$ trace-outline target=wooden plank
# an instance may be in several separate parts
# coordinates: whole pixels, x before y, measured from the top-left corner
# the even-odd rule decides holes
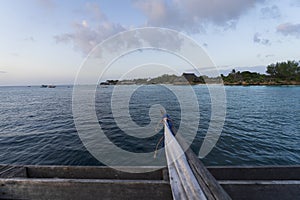
[[[300,180],[300,166],[217,166],[208,166],[207,168],[210,173],[218,180]],[[78,178],[99,179],[103,178],[110,179],[117,179],[119,175],[114,173],[115,171],[108,167],[97,166],[93,167],[71,166],[23,166],[29,170],[28,176],[34,178],[51,178],[55,177],[62,178]],[[147,180],[162,180],[161,174],[165,174],[160,172],[158,168],[155,172],[137,175],[141,177],[135,177],[130,173],[120,173],[120,179],[126,179],[126,176],[131,176],[127,179],[143,179],[142,176]],[[0,170],[9,168],[12,166],[6,165],[4,166],[0,166]],[[163,167],[162,171],[167,171],[167,169]]]
[[[169,173],[167,168],[164,168],[163,171],[163,180],[168,181],[169,181]]]
[[[230,196],[234,199],[296,199],[300,196],[299,166],[270,166],[266,167],[210,167],[207,169],[212,170],[213,174],[219,174],[215,177],[220,178],[221,185]],[[0,181],[0,199],[25,199],[26,196],[19,195],[21,196],[12,195],[19,191],[27,190],[26,187],[20,190],[20,184],[16,183],[16,188],[13,187],[14,181],[9,187],[9,182],[17,179],[2,179]],[[69,175],[74,175],[74,168],[78,176],[83,176],[86,170],[100,174],[110,169],[106,167],[66,167],[71,171]],[[40,184],[33,184],[29,190],[33,190],[33,188],[42,188],[44,192],[51,191],[55,193],[55,188],[58,187],[41,181],[41,185],[45,184],[47,186],[37,186]],[[2,175],[10,175],[6,172],[15,172],[16,166],[1,165],[0,167]],[[44,166],[30,166],[27,168],[36,168],[43,169],[42,172],[48,176],[47,171],[52,167]],[[162,170],[163,175],[164,174],[162,179],[167,183],[168,177],[166,174],[166,169]],[[90,183],[85,186],[81,186],[84,188],[84,192],[90,191],[89,187]],[[243,178],[248,179],[258,179],[254,181],[248,181],[244,180],[240,181],[235,181]],[[28,179],[27,184],[32,184],[29,182],[37,182],[38,179]],[[74,193],[74,189],[61,189],[64,191]],[[54,166],[55,170],[59,171],[64,167],[58,166]],[[230,179],[235,178],[237,180],[224,181],[227,176]],[[104,180],[104,182],[114,181],[118,182],[118,180],[113,179],[111,180]],[[66,182],[77,182],[79,180],[67,180]],[[56,177],[53,170],[51,175],[55,175],[49,178]],[[52,180],[56,181],[58,179],[45,179],[51,181]],[[158,187],[156,191],[160,192],[160,187]],[[86,179],[80,179],[81,180],[85,183]],[[96,190],[92,185],[91,190]],[[274,177],[279,178],[275,182]],[[80,186],[76,186],[78,190],[80,190]],[[49,197],[56,197],[54,193],[53,196],[46,196]],[[205,183],[206,188],[210,189]],[[116,188],[113,190],[118,193]],[[264,180],[273,180],[271,181],[262,181]],[[285,181],[277,181],[282,179]],[[97,182],[98,180],[90,180]],[[23,167],[20,165],[19,169]],[[105,187],[110,188],[107,185]],[[49,191],[47,190],[49,185]],[[43,192],[39,192],[41,195]],[[42,178],[41,180],[46,180]],[[171,195],[170,188],[169,191]],[[33,198],[26,198],[31,199]]]
[[[155,199],[153,200],[160,199],[172,199],[171,189],[169,183],[165,181],[153,180],[155,181],[143,180],[107,180],[85,179],[0,179],[0,198],[9,199],[39,199],[37,200],[52,199],[60,200],[70,199],[74,200],[79,199],[112,199],[110,200],[119,199]]]
[[[205,200],[207,199],[204,192],[198,183],[187,161],[187,159],[181,147],[170,130],[166,122],[165,123],[165,129],[164,133],[165,143],[165,151],[168,165],[170,181],[173,197],[175,200],[190,199],[194,199]]]
[[[213,176],[218,180],[300,180],[300,166],[245,166],[241,167],[239,166],[233,167],[235,166],[225,166],[221,167],[208,167],[208,169]]]
[[[25,177],[23,178],[27,177],[27,175],[26,168],[22,166],[4,166],[6,167],[2,167],[0,171],[0,178],[8,178],[21,177]]]
[[[192,151],[186,143],[184,139],[178,134],[177,133],[176,138],[180,144],[183,148],[184,149],[186,149],[185,153],[192,170],[199,184],[205,192],[207,199],[216,200],[230,200],[231,198],[206,168],[195,153]]]
[[[223,187],[233,199],[244,200],[271,200],[275,199],[286,200],[292,200],[300,198],[300,181],[288,181],[283,181],[220,181],[220,183]]]
[[[0,173],[3,169],[4,170],[8,167],[10,166],[7,165],[0,165]]]
[[[71,166],[27,166],[27,172],[29,178],[56,178],[79,179],[116,179],[147,180],[163,180],[163,170],[166,170],[166,168],[161,169],[157,167],[129,167],[134,172],[138,172],[138,171],[142,172],[147,170],[151,172],[137,173],[129,173],[122,171],[117,170],[112,168],[99,166],[100,167]],[[120,167],[120,169],[124,168],[126,167]],[[125,169],[128,171],[130,169]]]
[[[0,178],[2,173],[3,175],[5,172],[5,171],[9,170],[12,166],[13,165],[1,165],[0,168]]]

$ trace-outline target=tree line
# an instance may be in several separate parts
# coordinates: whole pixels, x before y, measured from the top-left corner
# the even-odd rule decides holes
[[[269,85],[292,84],[299,84],[300,82],[300,62],[294,61],[288,61],[284,62],[276,62],[278,63],[268,65],[266,71],[267,74],[262,74],[255,72],[245,71],[241,72],[234,69],[226,76],[222,74],[221,76],[225,84],[240,85],[247,85],[251,84],[256,85],[265,84]]]
[[[221,73],[221,77],[214,77],[212,78],[204,75],[202,76],[197,76],[193,73],[184,73],[180,76],[166,74],[155,78],[143,78],[131,80],[121,80],[116,83],[125,85],[132,84],[176,84],[180,85],[193,84],[191,85],[210,83],[221,83],[222,79],[225,85],[300,85],[300,62],[294,61],[287,61],[285,62],[279,62],[272,64],[268,65],[266,69],[266,74],[261,74],[257,72],[243,71],[241,72],[234,69],[226,76]],[[100,84],[107,84],[111,85],[110,81]]]

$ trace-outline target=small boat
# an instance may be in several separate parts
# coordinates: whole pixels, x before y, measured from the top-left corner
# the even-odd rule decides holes
[[[49,86],[47,85],[41,85],[41,88],[47,88]]]
[[[48,88],[56,88],[56,86],[54,85],[48,85]]]

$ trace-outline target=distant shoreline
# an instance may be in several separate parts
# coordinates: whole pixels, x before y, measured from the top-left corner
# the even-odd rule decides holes
[[[100,85],[124,85],[143,84],[147,85],[156,84],[188,85],[207,84],[221,84],[235,86],[235,85],[248,86],[256,86],[260,85],[265,86],[296,85],[300,85],[300,62],[292,61],[289,61],[268,65],[266,71],[267,74],[261,74],[256,72],[244,71],[241,72],[234,69],[226,76],[222,74],[217,77],[210,77],[203,75],[198,76],[194,73],[188,73],[184,72],[181,76],[165,74],[161,76],[153,78],[142,78],[130,80],[108,80],[105,82],[100,83]]]
[[[300,86],[300,82],[286,82],[282,83],[270,82],[264,82],[262,83],[224,83],[224,85],[229,86]]]
[[[192,85],[215,84],[221,84],[229,86],[270,86],[293,85],[300,85],[300,81],[292,80],[281,80],[273,78],[269,76],[263,75],[253,72],[241,72],[243,73],[237,72],[239,73],[232,73],[227,76],[215,77],[197,76],[193,73],[184,73],[180,76],[164,74],[164,75],[154,78],[150,78],[146,79],[144,78],[128,80],[106,80],[105,82],[101,82],[100,85],[104,86],[111,85],[156,85],[160,84],[179,85]]]
[[[294,83],[258,83],[252,84],[234,83],[224,83],[224,81],[222,85],[222,83],[207,83],[189,84],[180,84],[166,83],[148,84],[117,84],[117,86],[121,86],[140,85],[164,85],[181,86],[185,86],[192,85],[190,86],[203,85],[215,85],[234,86],[246,86],[244,87],[251,86],[300,86],[300,82]],[[36,88],[41,88],[40,85],[30,85],[32,86],[24,85],[4,85],[2,86],[0,85],[1,88],[10,87],[17,87]],[[73,88],[75,85],[72,84],[67,85],[63,84],[65,85],[56,85],[58,89],[59,88],[64,87],[69,88]],[[76,85],[77,86],[95,86],[95,84],[79,84],[81,85]],[[107,86],[113,86],[111,85],[104,85]]]
[[[150,85],[148,86],[155,85],[164,85],[181,86],[185,86],[192,85],[190,86],[203,85],[216,85],[233,86],[300,86],[300,82],[298,83],[289,83],[291,84],[285,83],[271,83],[273,84],[268,83],[252,84],[234,83],[208,83],[190,84],[178,84],[166,83],[148,84],[115,84],[118,86],[122,86],[139,85]],[[111,85],[106,85],[109,86],[113,86]]]

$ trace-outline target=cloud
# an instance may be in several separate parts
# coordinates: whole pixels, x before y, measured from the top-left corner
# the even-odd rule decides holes
[[[268,54],[264,56],[267,58],[274,57],[276,55],[272,54]]]
[[[228,1],[220,0],[209,1],[203,0],[155,0],[151,1],[137,0],[132,0],[135,7],[142,11],[147,18],[146,26],[155,26],[172,28],[177,30],[184,31],[191,33],[197,33],[203,31],[203,23],[207,22],[211,22],[219,26],[230,27],[234,27],[239,17],[252,8],[258,3],[265,1],[263,0],[246,0],[242,1],[238,0],[226,0]]]
[[[283,23],[283,24],[278,25],[277,28],[277,32],[278,32],[284,35],[285,36],[289,36],[289,35],[291,36],[300,37],[300,24]]]
[[[97,3],[93,3],[90,2],[86,3],[85,10],[86,13],[91,15],[91,17],[95,20],[107,20],[106,16],[105,15],[101,10],[99,5]]]
[[[281,17],[281,13],[279,8],[275,5],[274,5],[270,7],[265,7],[261,9],[261,15],[263,19],[271,18],[272,19],[277,19]]]
[[[56,5],[54,1],[52,0],[36,0],[37,3],[42,7],[47,9],[51,9],[55,8]]]
[[[300,7],[300,1],[298,0],[294,0],[291,2],[291,6],[293,6]]]
[[[35,42],[37,40],[33,39],[35,38],[31,36],[23,39],[26,41]]]
[[[108,20],[106,16],[102,13],[99,6],[96,4],[87,3],[86,6],[86,10],[89,11],[90,17],[97,21],[95,27],[90,25],[87,20],[83,20],[83,21],[79,23],[77,22],[72,24],[72,32],[54,36],[56,43],[72,43],[74,48],[80,51],[86,55],[98,44],[109,37],[119,32],[126,30],[127,29],[118,23],[114,23]]]
[[[82,23],[77,23],[73,24],[74,33],[67,33],[60,35],[54,36],[54,38],[58,44],[59,43],[63,42],[64,43],[72,42],[75,49],[76,49],[83,52],[84,54],[88,54],[95,46],[112,35],[125,30],[125,28],[119,24],[115,24],[111,22],[107,21],[106,21],[101,24],[100,24],[95,28],[88,26],[86,21],[82,21]]]
[[[255,33],[255,34],[253,38],[253,42],[256,43],[264,45],[271,45],[271,43],[269,39],[261,38],[261,37],[260,33]]]
[[[239,18],[258,3],[265,1],[263,0],[246,0],[242,1],[238,0],[216,0],[212,1],[200,0],[155,0],[151,1],[137,0],[132,0],[132,4],[146,16],[146,22],[139,27],[147,26],[145,27],[153,26],[157,27],[170,28],[188,33],[196,33],[205,32],[204,25],[209,22],[222,27],[225,29],[231,29],[235,27]],[[94,3],[87,3],[84,9],[88,16],[80,22],[73,23],[72,27],[72,31],[54,36],[55,41],[58,43],[71,43],[74,48],[86,54],[98,44],[109,37],[115,34],[130,29],[121,25],[121,24],[110,21],[102,11],[98,4]],[[267,44],[268,40],[263,40],[262,43]],[[157,40],[162,41],[158,38],[154,38],[153,41]]]

